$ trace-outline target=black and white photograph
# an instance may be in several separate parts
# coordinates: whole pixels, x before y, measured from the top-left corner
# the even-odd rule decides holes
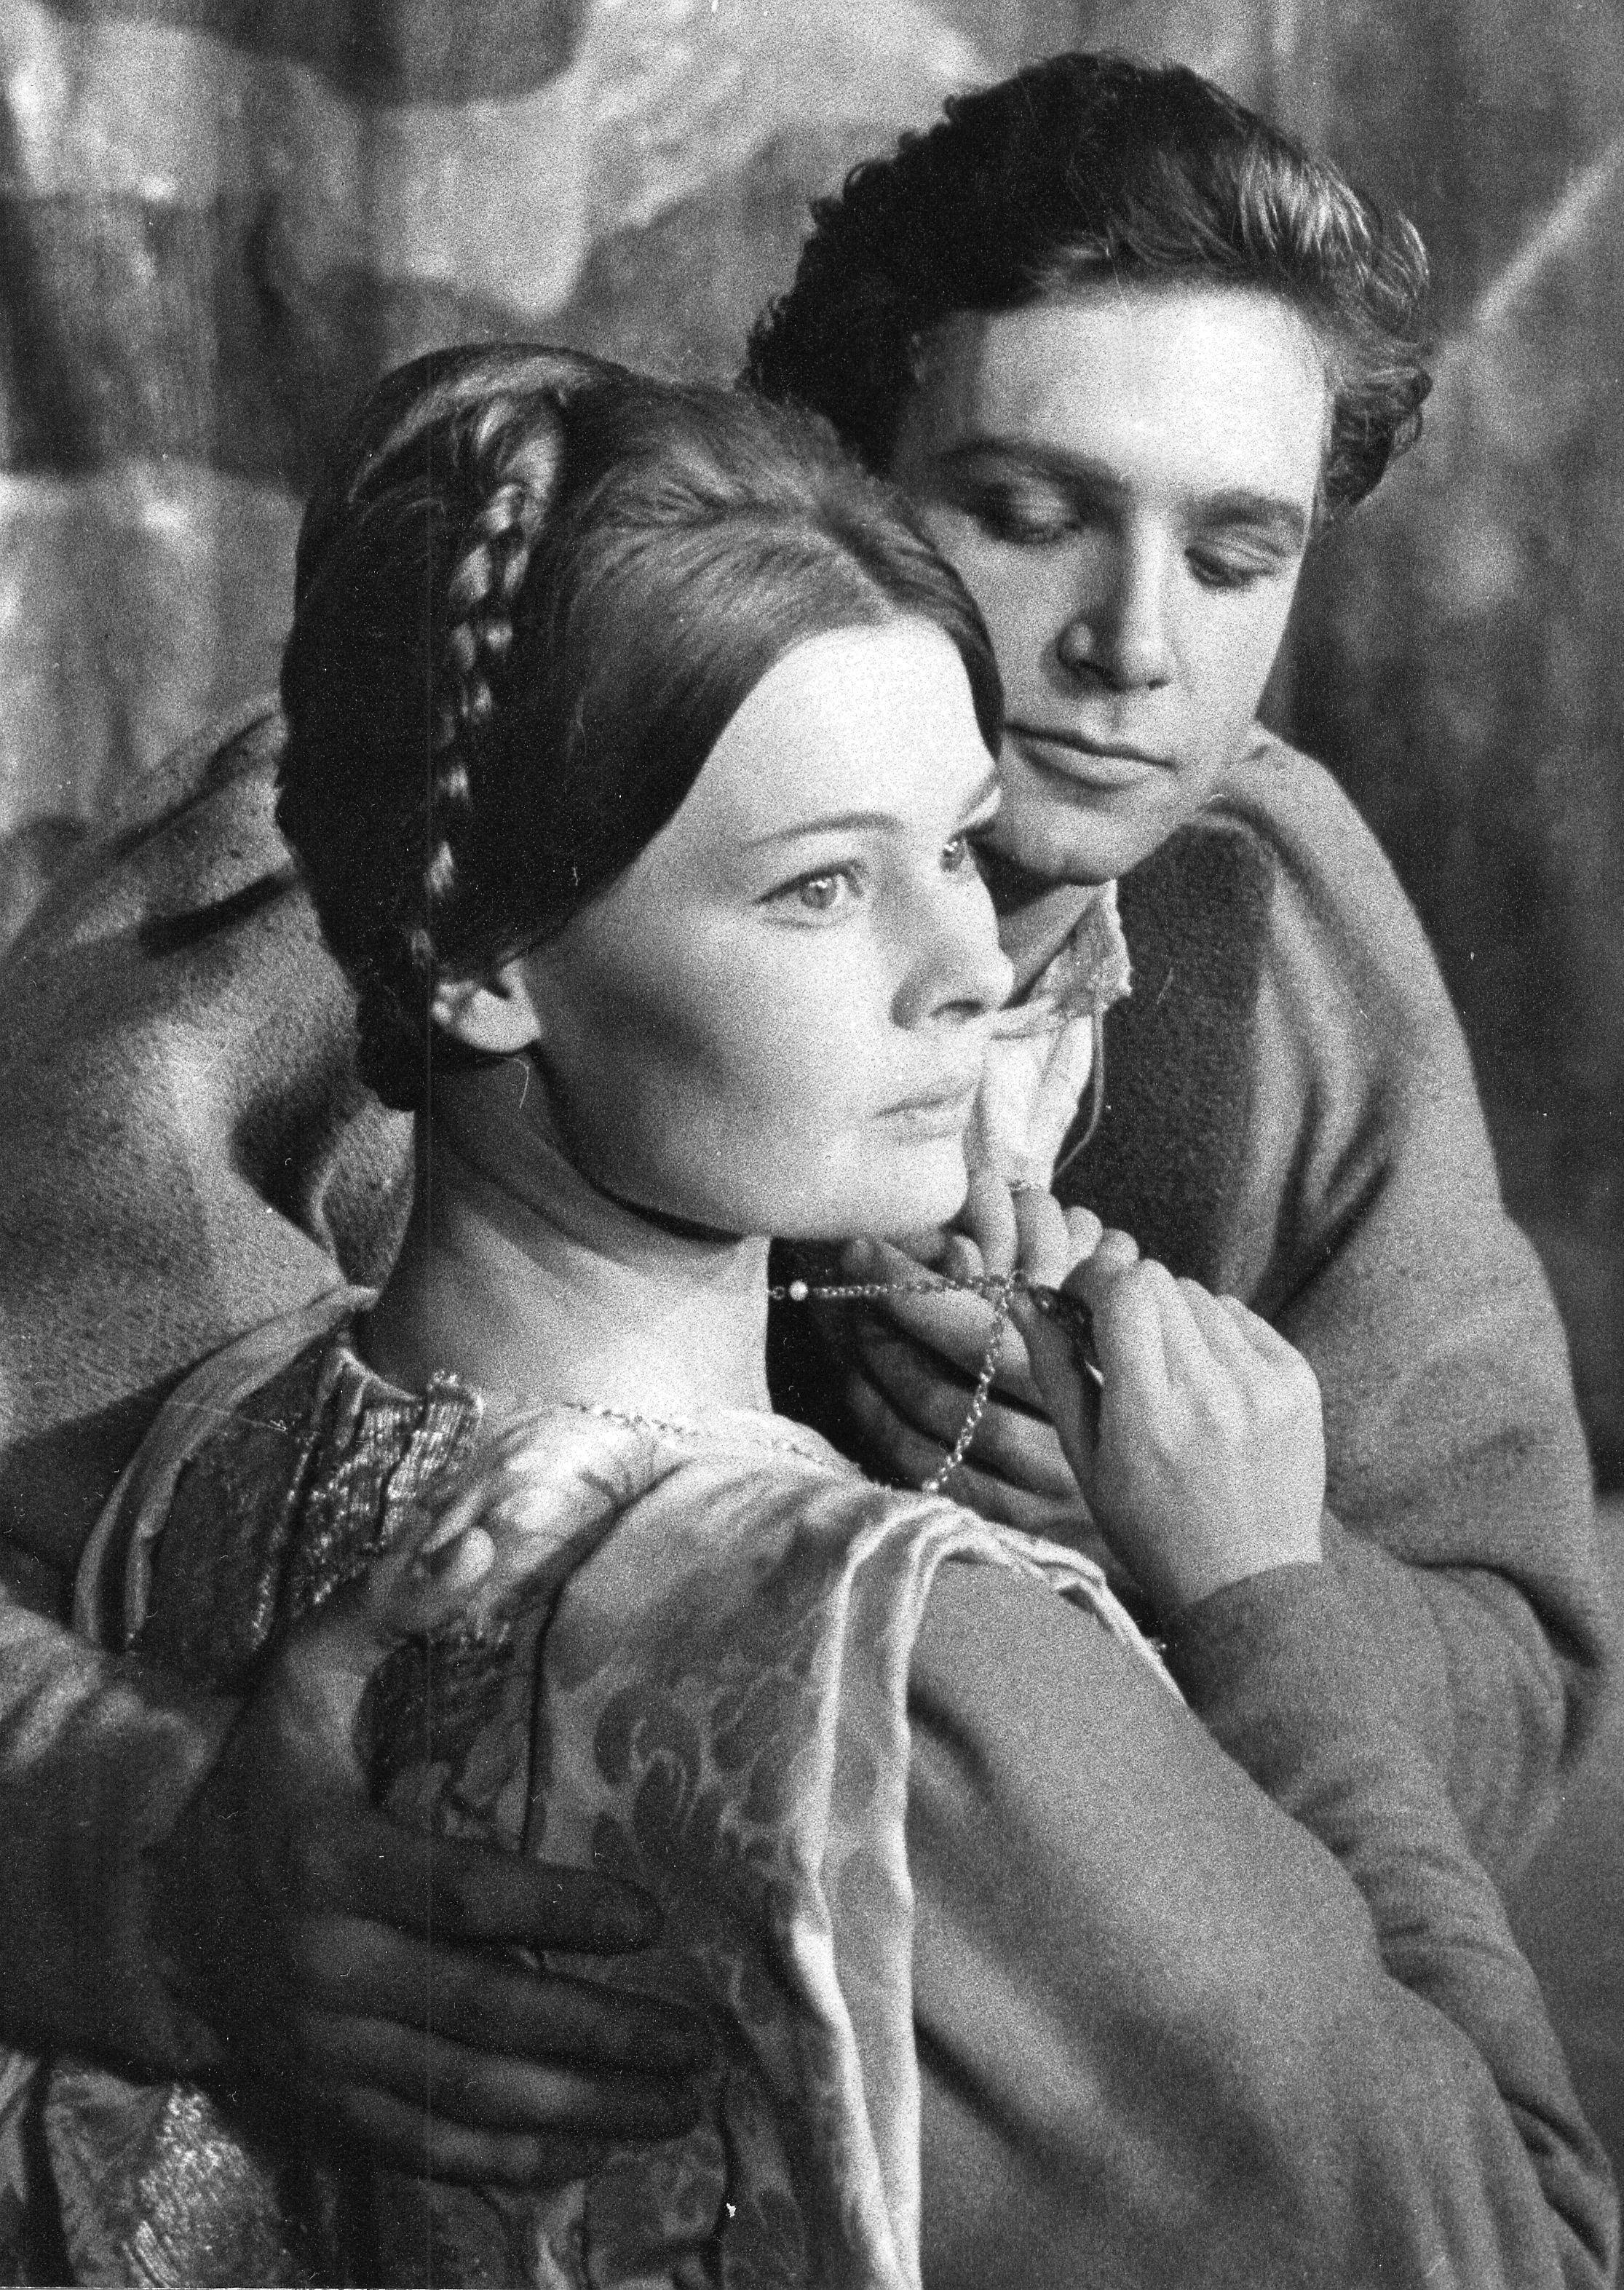
[[[0,2284],[516,2290],[1616,2290],[1624,2155],[1624,11],[1598,0],[0,0]]]

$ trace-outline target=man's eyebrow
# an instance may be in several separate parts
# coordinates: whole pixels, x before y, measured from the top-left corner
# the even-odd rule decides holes
[[[944,476],[972,475],[978,463],[996,461],[1036,477],[1110,502],[1123,501],[1132,490],[1112,468],[1088,456],[1034,444],[1025,440],[989,435],[963,439],[934,459],[934,468]],[[1302,504],[1292,497],[1236,486],[1194,500],[1195,523],[1208,530],[1225,525],[1247,525],[1296,548],[1307,543],[1310,517]]]
[[[1204,498],[1199,503],[1200,523],[1205,527],[1247,525],[1292,546],[1301,546],[1308,540],[1309,515],[1301,503],[1292,499],[1244,489],[1235,489]]]
[[[820,814],[746,840],[738,848],[748,851],[819,835],[871,829],[899,829],[908,824],[899,814],[882,811],[859,810],[836,813]],[[960,808],[959,818],[967,819],[993,801],[1000,790],[995,766]]]

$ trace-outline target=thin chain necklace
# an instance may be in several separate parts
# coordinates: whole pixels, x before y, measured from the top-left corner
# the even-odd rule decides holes
[[[770,1301],[799,1304],[810,1301],[853,1302],[875,1301],[897,1295],[956,1292],[974,1295],[993,1305],[993,1319],[988,1340],[966,1417],[942,1464],[920,1485],[922,1493],[940,1493],[954,1471],[964,1461],[988,1405],[1008,1326],[1012,1297],[1023,1293],[1044,1316],[1056,1321],[1068,1334],[1078,1369],[1098,1387],[1104,1382],[1093,1347],[1092,1317],[1085,1303],[1061,1290],[1031,1280],[1024,1272],[962,1278],[922,1270],[918,1277],[894,1282],[813,1284],[799,1277],[767,1288]]]

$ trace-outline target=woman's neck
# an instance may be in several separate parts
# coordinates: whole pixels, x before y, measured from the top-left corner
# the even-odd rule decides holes
[[[371,1317],[365,1337],[366,1357],[381,1375],[415,1389],[440,1369],[492,1394],[617,1406],[639,1413],[685,1417],[716,1406],[768,1408],[764,1368],[766,1241],[699,1237],[664,1229],[591,1186],[552,1138],[522,1115],[522,1076],[507,1068],[459,1080],[419,1131],[417,1191],[404,1247]]]

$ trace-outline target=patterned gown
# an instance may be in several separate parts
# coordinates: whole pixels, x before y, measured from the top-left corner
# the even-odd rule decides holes
[[[682,1424],[556,1405],[526,1417],[527,1431],[583,1484],[636,1490],[563,1541],[537,1533],[503,1557],[505,1589],[470,1632],[401,1645],[376,1677],[363,1710],[362,1747],[376,1797],[404,1822],[631,1878],[659,1898],[666,1918],[659,1945],[627,1959],[548,1958],[556,1968],[685,2001],[707,2015],[718,2040],[707,2109],[692,2131],[663,2145],[612,2150],[590,2179],[538,2192],[464,2190],[384,2173],[356,2176],[216,2092],[183,2085],[139,2086],[73,2060],[44,2062],[32,2086],[70,2258],[78,2280],[172,2284],[394,2282],[537,2285],[537,2290],[831,2290],[918,2284],[920,2100],[911,2012],[912,1899],[905,1852],[908,1663],[936,1567],[948,1558],[1013,1568],[1044,1579],[1156,1662],[1096,1571],[1074,1554],[992,1527],[945,1500],[876,1487],[815,1435],[773,1415],[721,1410]],[[480,1397],[445,1378],[414,1396],[381,1381],[352,1347],[353,1293],[272,1324],[203,1365],[171,1399],[99,1524],[80,1574],[79,1625],[104,1644],[137,1649],[226,1691],[240,1691],[268,1645],[404,1533],[480,1444]]]

